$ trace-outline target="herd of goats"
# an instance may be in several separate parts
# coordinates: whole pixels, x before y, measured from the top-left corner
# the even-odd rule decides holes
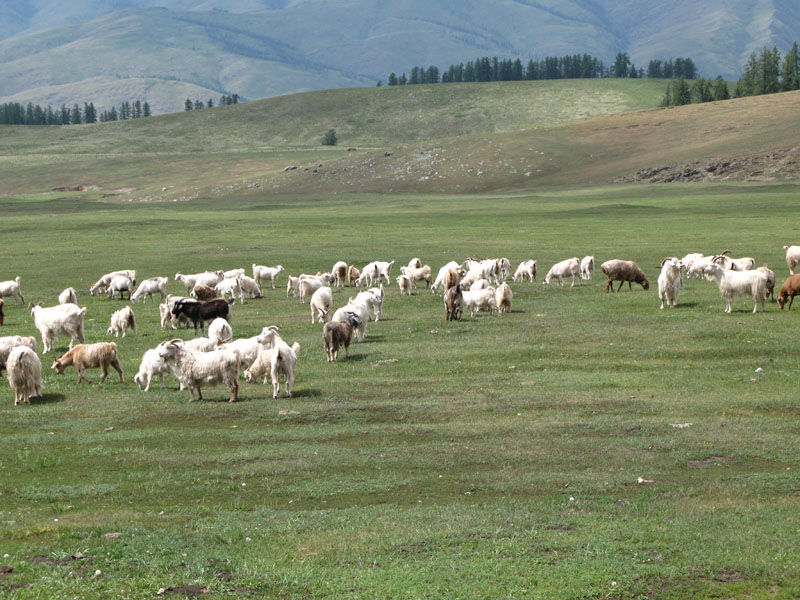
[[[230,403],[238,399],[238,380],[243,368],[246,381],[272,380],[273,398],[277,398],[283,376],[286,396],[291,397],[299,345],[284,342],[277,326],[265,327],[258,336],[234,340],[230,320],[236,296],[243,304],[245,296],[262,297],[261,282],[269,282],[272,288],[284,267],[252,265],[253,277],[246,276],[244,269],[205,272],[192,275],[176,274],[174,280],[186,286],[186,297],[167,294],[167,277],[153,277],[136,284],[136,271],[124,270],[104,274],[90,289],[90,293],[123,298],[126,292],[132,304],[160,295],[161,328],[195,327],[194,340],[171,339],[144,353],[135,381],[146,392],[157,375],[163,388],[165,374],[174,373],[182,389],[189,389],[189,400],[202,399],[202,387],[223,384],[230,390]],[[341,346],[348,356],[350,340],[364,341],[369,319],[380,320],[386,285],[390,285],[393,262],[374,261],[359,269],[340,260],[327,272],[288,277],[285,294],[309,302],[312,323],[323,323],[323,342],[328,362],[336,362]],[[484,310],[494,313],[510,311],[513,294],[507,282],[511,266],[508,259],[468,259],[462,265],[453,261],[443,266],[434,280],[430,267],[416,258],[402,268],[395,280],[402,295],[423,282],[434,292],[443,292],[446,318],[451,321]],[[776,273],[765,267],[756,268],[753,257],[731,258],[726,251],[709,257],[696,253],[663,259],[658,280],[658,295],[662,306],[675,306],[684,278],[703,277],[716,283],[727,302],[725,311],[730,313],[735,295],[751,295],[755,313],[774,292]],[[87,380],[85,369],[100,368],[103,382],[112,366],[124,382],[115,342],[84,344],[83,322],[86,309],[78,306],[75,289],[67,288],[58,296],[59,305],[44,307],[42,302],[29,305],[34,322],[41,335],[44,353],[51,351],[57,338],[69,337],[69,351],[53,361],[52,370],[62,375],[68,367],[76,368],[79,383]],[[17,335],[0,337],[0,372],[4,367],[17,404],[30,404],[30,396],[42,396],[42,368],[35,338]],[[546,285],[557,279],[560,286],[570,277],[572,286],[594,277],[594,256],[567,259],[552,266],[542,282]],[[650,283],[642,270],[634,261],[610,260],[601,264],[601,270],[608,278],[605,292],[614,291],[613,282],[636,284],[648,291]],[[776,298],[781,309],[800,292],[800,274],[793,273],[800,260],[800,246],[784,246],[790,274]],[[136,320],[130,305],[113,313],[107,335],[124,338],[129,329],[136,333]],[[0,327],[4,320],[4,297],[24,304],[19,277],[0,283]],[[367,287],[332,314],[332,287]],[[536,281],[537,260],[522,261],[510,279]]]

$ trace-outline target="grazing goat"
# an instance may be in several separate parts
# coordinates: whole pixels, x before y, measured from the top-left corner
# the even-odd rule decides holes
[[[581,279],[588,280],[593,280],[595,257],[592,255],[587,255],[581,259],[580,264],[580,275]]]
[[[240,362],[240,368],[249,368],[258,356],[259,352],[261,351],[261,347],[258,341],[258,336],[254,336],[249,338],[241,338],[222,344],[217,344],[217,349],[224,349],[235,353],[239,356]]]
[[[688,274],[692,268],[695,261],[705,258],[702,253],[689,253],[679,260],[684,266],[684,270],[687,274],[687,278],[690,278]],[[696,273],[699,277],[703,276],[702,272]]]
[[[532,282],[536,282],[537,269],[538,261],[531,259],[520,262],[512,278],[512,281],[522,281],[526,279]]]
[[[272,349],[265,349],[262,347],[256,359],[244,372],[244,378],[249,383],[253,383],[263,376],[263,384],[266,384],[269,378],[271,366]],[[295,344],[297,347],[299,350],[299,344]]]
[[[357,329],[360,324],[360,320],[357,315],[350,313],[343,322],[333,321],[326,323],[323,329],[323,342],[328,362],[336,362],[338,358],[338,354],[340,346],[344,345],[346,353],[346,357],[349,358],[349,347],[352,337],[353,330]]]
[[[469,311],[471,317],[474,317],[475,314],[482,309],[488,309],[491,315],[499,313],[495,295],[495,289],[491,287],[486,289],[475,291],[462,291],[461,296],[462,300],[462,304],[465,310]]]
[[[208,338],[212,340],[215,344],[221,344],[229,342],[233,339],[233,334],[231,326],[225,318],[215,318],[208,327]]]
[[[191,321],[185,314],[177,315],[172,314],[172,310],[174,306],[178,301],[183,300],[190,302],[195,302],[195,299],[184,297],[167,295],[165,302],[159,305],[161,321],[161,330],[166,329],[167,323],[171,324],[172,329],[177,329],[178,325],[183,325],[186,329],[191,325]]]
[[[356,287],[358,280],[360,276],[360,272],[358,268],[351,264],[348,268],[348,272],[347,277],[349,287]]]
[[[444,304],[446,311],[446,320],[451,321],[458,319],[460,320],[462,315],[462,289],[460,283],[455,286],[447,289],[444,295]]]
[[[467,286],[470,291],[475,291],[487,289],[490,287],[490,282],[486,279],[479,279],[470,284],[468,281],[463,282],[464,286]]]
[[[765,274],[767,278],[766,285],[766,297],[769,299],[774,299],[774,289],[776,282],[776,276],[774,272],[766,266],[762,266],[755,270],[760,271]]]
[[[232,278],[234,279],[227,278],[219,282],[214,288],[215,291],[220,297],[226,300],[229,294],[230,296],[231,303],[235,302],[236,296],[238,293],[240,304],[244,304],[243,292],[238,278]]]
[[[713,263],[715,256],[709,256],[697,255],[693,257],[690,255],[686,255],[690,257],[689,262],[684,262],[684,258],[680,261],[684,263],[687,279],[697,278],[701,279],[705,277],[705,269],[708,265]]]
[[[4,368],[6,362],[11,351],[18,346],[25,346],[31,349],[35,352],[37,348],[37,344],[35,338],[31,337],[15,336],[7,336],[5,337],[0,337],[0,373]]]
[[[291,347],[279,336],[277,326],[270,326],[264,328],[258,338],[259,343],[267,349],[272,349],[270,360],[270,375],[273,385],[273,398],[277,398],[280,390],[280,375],[283,374],[285,378],[285,392],[287,397],[291,397],[295,375],[297,360],[296,354],[299,350],[299,344],[295,343]]]
[[[167,277],[153,277],[144,280],[140,283],[136,290],[130,297],[131,303],[137,303],[141,297],[143,304],[148,298],[152,300],[154,294],[159,293],[163,301],[167,295]]]
[[[791,274],[782,285],[777,299],[778,305],[782,311],[788,298],[788,305],[787,310],[790,310],[794,297],[800,293],[800,274]],[[2,355],[0,355],[0,363],[2,360]],[[0,338],[1,341],[4,338]]]
[[[342,261],[338,261],[332,266],[331,273],[334,279],[335,287],[343,287],[347,278],[347,272],[348,266],[346,262]]]
[[[134,334],[137,334],[135,316],[132,310],[129,306],[125,306],[111,315],[110,326],[107,331],[106,335],[113,335],[116,337],[126,337],[126,335],[128,328],[132,329]]]
[[[55,360],[51,366],[58,375],[63,375],[67,367],[74,366],[79,376],[78,383],[86,382],[91,383],[89,379],[84,376],[84,371],[89,368],[101,368],[102,377],[98,383],[103,384],[108,374],[108,367],[111,366],[119,373],[120,383],[124,383],[123,372],[117,356],[117,346],[112,341],[92,344],[79,344]]]
[[[511,264],[508,258],[503,257],[503,258],[496,259],[497,263],[498,280],[503,281],[507,280],[510,274],[510,268]]]
[[[361,323],[355,327],[356,341],[361,342],[365,339],[367,325],[369,321],[370,310],[366,302],[351,302],[346,305],[338,309],[333,313],[332,321],[343,322],[350,322],[349,315],[355,315]]]
[[[732,299],[737,295],[743,295],[750,294],[754,301],[753,313],[757,312],[759,304],[762,311],[765,311],[767,276],[762,272],[757,270],[739,271],[727,270],[718,264],[712,263],[706,267],[705,272],[708,279],[717,282],[720,291],[727,302],[725,313],[732,313]]]
[[[263,294],[260,286],[256,280],[246,275],[239,276],[239,282],[242,292],[251,298],[262,298]]]
[[[712,262],[720,265],[725,269],[736,271],[746,271],[755,269],[755,259],[751,257],[733,258],[726,255],[730,250],[725,250],[720,254],[713,257]]]
[[[436,278],[430,288],[432,293],[437,293],[440,289],[445,292],[448,288],[445,285],[445,279],[448,273],[451,269],[460,270],[461,266],[453,260],[440,268]]]
[[[7,297],[14,297],[15,305],[18,301],[25,302],[24,298],[20,290],[20,283],[21,279],[18,275],[14,280],[0,282],[0,298]]]
[[[552,266],[546,275],[543,282],[548,285],[553,278],[557,278],[560,287],[563,285],[564,277],[571,276],[572,280],[571,287],[575,285],[576,278],[577,276],[579,285],[581,285],[580,270],[580,261],[576,256],[559,262]]]
[[[122,270],[110,272],[104,275],[90,287],[90,293],[93,297],[97,293],[104,293],[113,278],[119,276],[123,276],[129,278],[135,283],[136,277],[136,271],[131,269],[127,270]]]
[[[223,384],[229,389],[230,395],[229,402],[235,402],[238,398],[238,378],[240,367],[240,357],[234,352],[224,349],[208,352],[194,352],[184,347],[183,340],[174,339],[166,342],[162,342],[157,349],[159,356],[171,369],[175,370],[183,384],[189,389],[189,401],[193,402],[196,389],[198,400],[203,400],[202,387]]]
[[[77,304],[77,296],[75,291],[73,287],[68,287],[61,292],[58,297],[58,303],[61,304],[69,304],[67,303]]]
[[[411,295],[411,282],[409,278],[405,275],[401,275],[396,278],[396,281],[400,290],[401,295]]]
[[[511,311],[512,300],[513,298],[513,293],[510,287],[506,282],[502,282],[495,292],[495,300],[500,313],[507,313]]]
[[[164,381],[164,375],[173,371],[170,368],[159,354],[158,349],[149,349],[143,354],[138,372],[134,377],[134,381],[142,391],[148,392],[153,378],[156,374],[159,378],[162,390],[165,386]]]
[[[245,275],[245,268],[236,268],[223,272],[223,279],[235,279],[244,275]]]
[[[206,302],[217,298],[217,295],[215,289],[205,285],[195,285],[192,289],[190,293],[190,297],[193,297],[200,301]]]
[[[401,274],[404,275],[410,279],[413,286],[416,287],[417,282],[426,281],[426,287],[430,287],[432,282],[431,275],[431,269],[429,265],[425,265],[418,268],[414,268],[405,266],[401,267]]]
[[[412,269],[418,268],[422,267],[422,263],[420,258],[415,257],[410,260],[407,266]]]
[[[36,328],[40,331],[44,347],[43,353],[45,354],[53,348],[53,342],[59,337],[70,337],[70,350],[74,346],[76,337],[82,344],[84,340],[84,316],[87,308],[81,308],[74,304],[64,304],[46,308],[40,305],[31,305],[31,312]]]
[[[618,292],[626,281],[629,283],[629,288],[632,289],[631,283],[635,282],[641,285],[645,291],[649,289],[649,282],[644,273],[634,261],[614,259],[604,262],[601,266],[601,270],[608,278],[606,286],[606,292],[613,291],[613,282],[617,281],[621,282],[617,290]]]
[[[275,280],[284,268],[281,264],[274,267],[267,267],[262,265],[252,264],[253,274],[253,279],[260,283],[263,280],[269,280],[271,284],[271,288],[275,290]]]
[[[182,300],[178,300],[174,305],[172,309],[172,314],[176,316],[186,315],[194,326],[196,336],[199,323],[201,331],[204,333],[205,323],[213,320],[218,317],[224,318],[229,321],[231,314],[231,303],[224,299],[219,298],[206,302],[202,302]]]
[[[135,287],[135,282],[126,276],[118,275],[111,279],[107,288],[107,295],[114,300],[118,291],[121,299],[124,299],[124,292],[128,292],[130,300]]]
[[[26,346],[16,346],[10,352],[6,362],[8,382],[14,393],[14,405],[30,404],[30,396],[40,396],[43,385],[41,372],[42,368],[40,360],[34,351]]]
[[[784,245],[783,248],[786,252],[786,260],[788,268],[789,268],[790,274],[794,274],[794,270],[797,265],[800,264],[800,246],[794,245],[789,245],[791,246]]]
[[[355,282],[355,286],[358,287],[363,284],[370,286],[377,280],[380,278],[380,270],[376,262],[374,261],[364,266],[361,270],[359,276]]]
[[[395,261],[393,260],[388,262],[378,261],[375,262],[379,273],[377,278],[378,280],[382,277],[385,278],[387,285],[390,285],[391,268]]]
[[[318,320],[321,324],[328,320],[333,301],[331,288],[327,286],[323,286],[316,290],[313,294],[310,301],[311,317],[312,324]]]
[[[675,307],[680,290],[682,286],[682,274],[683,264],[675,257],[668,257],[662,260],[661,267],[661,272],[658,278],[658,294],[661,301],[660,309],[663,311],[665,300],[668,306]]]

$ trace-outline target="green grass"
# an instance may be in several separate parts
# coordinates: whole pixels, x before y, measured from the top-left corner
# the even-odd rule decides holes
[[[709,282],[687,281],[675,310],[659,311],[655,290],[658,263],[667,255],[730,249],[786,274],[781,245],[796,240],[797,185],[610,186],[474,195],[273,195],[261,190],[182,203],[122,203],[95,195],[60,194],[0,200],[5,236],[2,279],[20,274],[26,299],[53,304],[60,289],[73,284],[87,313],[86,341],[104,341],[109,315],[125,303],[88,296],[88,287],[102,272],[135,267],[140,278],[216,268],[282,263],[289,274],[326,269],[339,258],[360,266],[373,259],[396,259],[393,272],[415,255],[433,267],[473,255],[539,259],[540,279],[552,263],[572,255],[635,259],[650,276],[652,288],[605,295],[602,274],[579,288],[514,283],[513,313],[446,323],[440,297],[419,289],[409,298],[388,287],[383,320],[368,326],[366,342],[351,346],[351,359],[328,365],[308,309],[279,288],[233,309],[236,336],[254,336],[264,325],[281,324],[284,340],[301,343],[294,398],[273,400],[267,386],[241,383],[241,402],[229,405],[222,387],[206,390],[207,401],[190,404],[173,379],[144,395],[131,382],[142,352],[166,338],[191,332],[160,331],[156,305],[135,305],[140,335],[117,341],[127,382],[78,387],[74,370],[59,378],[48,369],[52,355],[44,357],[46,396],[29,407],[13,407],[9,388],[1,392],[0,546],[15,574],[0,577],[0,588],[8,598],[145,598],[169,586],[201,585],[210,597],[343,598],[577,598],[796,597],[800,591],[798,496],[796,315],[770,304],[766,314],[751,315],[752,303],[740,298],[728,316],[719,292]],[[3,335],[35,333],[28,312],[8,300]],[[336,307],[353,292],[335,290]]]

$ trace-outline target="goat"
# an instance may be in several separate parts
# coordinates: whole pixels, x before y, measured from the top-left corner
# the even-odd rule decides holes
[[[295,277],[289,276],[287,281],[286,294],[287,299],[290,296],[295,297],[299,296],[300,290],[300,277]]]
[[[346,357],[349,358],[349,347],[352,337],[353,331],[358,328],[361,322],[358,316],[352,313],[346,314],[346,320],[342,322],[336,321],[327,322],[323,328],[323,343],[328,362],[336,362],[338,358],[338,354],[340,346],[344,345],[346,353]]]
[[[430,287],[432,293],[436,293],[442,288],[444,292],[449,288],[445,287],[445,279],[448,273],[451,269],[460,270],[461,266],[454,261],[451,261],[442,267],[441,267],[434,282]]]
[[[25,302],[24,298],[20,290],[20,283],[21,279],[18,275],[14,280],[0,282],[0,298],[7,297],[14,297],[15,305],[18,301]]]
[[[148,298],[152,300],[154,294],[159,293],[163,301],[167,295],[167,277],[153,277],[144,280],[141,282],[135,291],[130,297],[131,303],[137,303],[141,297],[143,304]]]
[[[51,366],[58,375],[63,375],[67,367],[74,366],[79,376],[78,383],[86,382],[91,383],[89,379],[83,376],[86,368],[101,368],[102,377],[98,383],[103,384],[108,374],[108,367],[111,366],[119,373],[120,383],[124,383],[123,372],[117,356],[117,346],[112,341],[92,344],[79,344],[55,360]]]
[[[766,287],[766,297],[774,299],[774,289],[776,282],[776,276],[774,272],[766,266],[762,266],[755,270],[763,272],[767,276]]]
[[[259,283],[263,280],[269,280],[271,284],[271,288],[275,290],[275,280],[284,268],[281,264],[274,267],[267,267],[262,265],[252,264],[253,274],[253,279]]]
[[[683,264],[675,257],[667,257],[661,261],[661,272],[658,278],[658,294],[661,301],[660,309],[663,311],[665,300],[668,306],[675,307],[682,284],[682,276]]]
[[[254,336],[249,338],[241,338],[222,344],[217,344],[217,349],[224,349],[236,353],[240,360],[240,368],[249,368],[258,356],[259,352],[261,351],[261,347],[258,341],[258,336]]]
[[[43,353],[45,354],[53,348],[53,342],[59,337],[70,337],[70,350],[74,346],[76,337],[82,344],[84,340],[84,317],[86,309],[70,303],[46,308],[40,305],[31,305],[31,312],[36,328],[40,331],[44,347]]]
[[[97,293],[104,293],[112,279],[117,276],[123,276],[128,278],[135,282],[136,278],[136,270],[129,269],[127,270],[120,270],[107,273],[99,278],[90,288],[90,295],[94,296]]]
[[[4,323],[4,311],[3,309],[5,304],[4,300],[0,297],[0,325],[1,327]]]
[[[582,258],[580,262],[580,275],[581,279],[586,280],[593,280],[595,257],[592,255],[587,255]]]
[[[384,290],[382,282],[379,288],[373,288],[360,292],[356,295],[355,300],[351,299],[350,302],[360,302],[366,304],[368,308],[372,310],[374,314],[374,320],[375,322],[379,321],[382,315],[382,307],[384,296]]]
[[[198,284],[193,287],[190,293],[190,296],[196,298],[197,300],[206,302],[217,298],[217,295],[215,289],[205,285],[200,285]]]
[[[143,354],[138,372],[134,377],[134,381],[142,391],[148,392],[153,378],[156,374],[159,378],[162,390],[165,387],[164,382],[164,375],[173,372],[160,355],[157,348],[153,349],[149,349]]]
[[[522,281],[526,279],[532,282],[536,282],[537,269],[538,261],[531,259],[520,262],[512,278],[512,281]]]
[[[246,275],[239,276],[239,282],[242,293],[251,298],[262,298],[263,294],[260,286],[256,280]]]
[[[233,338],[233,334],[231,326],[225,318],[215,318],[208,327],[208,338],[215,342],[217,344],[222,344],[231,341]]]
[[[422,264],[421,259],[415,257],[410,260],[407,266],[412,269],[418,268],[422,268]]]
[[[725,250],[720,254],[713,257],[711,261],[719,265],[726,269],[736,271],[743,271],[755,269],[755,259],[751,257],[733,258],[726,255],[730,250]]]
[[[30,396],[40,396],[43,385],[41,372],[42,368],[40,360],[34,351],[28,347],[23,345],[14,347],[9,353],[6,363],[8,383],[14,392],[14,405],[30,404]]]
[[[178,316],[184,313],[193,324],[196,336],[198,324],[200,325],[201,332],[204,332],[205,323],[219,317],[223,318],[229,321],[231,314],[231,303],[224,299],[219,298],[206,302],[201,302],[182,300],[178,300],[174,305],[172,309],[172,314]]]
[[[608,278],[606,286],[606,292],[613,291],[613,282],[617,281],[621,282],[617,290],[618,292],[626,281],[629,283],[629,288],[632,289],[631,283],[635,282],[641,285],[645,291],[649,289],[649,282],[644,273],[634,261],[614,259],[602,263],[601,270]]]
[[[172,329],[177,329],[178,325],[182,325],[186,328],[190,327],[191,321],[185,314],[176,315],[172,314],[172,310],[178,301],[183,300],[190,302],[197,302],[194,299],[185,297],[167,295],[165,302],[159,305],[161,328],[162,330],[166,329],[167,324],[171,324]]]
[[[124,299],[124,292],[128,292],[130,300],[135,287],[135,282],[126,276],[122,275],[118,275],[111,279],[108,285],[107,290],[108,297],[114,299],[119,291],[120,299]]]
[[[396,278],[396,281],[400,290],[401,295],[411,295],[411,282],[409,278],[405,275],[401,275]]]
[[[245,275],[245,268],[236,268],[223,272],[223,279],[235,279],[244,275]]]
[[[331,288],[327,286],[323,286],[316,290],[313,294],[310,301],[311,317],[312,325],[317,320],[321,323],[327,322],[333,302]]]
[[[77,296],[75,291],[73,287],[68,287],[61,292],[58,297],[58,304],[66,304],[68,303],[77,304]]]
[[[360,270],[353,265],[348,266],[347,279],[349,287],[356,287],[357,283],[356,283],[360,277]]]
[[[451,321],[458,319],[460,320],[462,315],[462,289],[460,283],[455,286],[447,289],[444,295],[444,304],[446,311],[446,320]]]
[[[505,281],[509,277],[510,273],[510,262],[508,258],[503,257],[503,258],[496,259],[497,269],[498,281]]]
[[[299,281],[299,294],[301,303],[305,303],[306,298],[311,296],[315,292],[324,286],[323,280],[321,278],[311,277],[301,277]]]
[[[111,315],[110,325],[105,335],[110,335],[126,337],[127,329],[131,328],[136,335],[136,325],[135,316],[132,309],[128,306],[126,306]]]
[[[543,282],[548,285],[553,278],[557,278],[560,287],[563,284],[564,277],[571,276],[572,280],[571,287],[573,287],[577,276],[579,285],[581,285],[580,270],[580,261],[576,256],[559,262],[552,266],[546,275]]]
[[[765,308],[767,275],[757,270],[739,271],[727,270],[718,264],[712,263],[705,268],[706,277],[710,280],[717,282],[720,291],[727,302],[725,313],[732,313],[732,299],[737,295],[751,294],[754,301],[753,313],[757,312],[759,303],[763,312]]]
[[[407,267],[405,266],[401,267],[401,274],[409,278],[414,288],[419,281],[426,281],[426,287],[430,287],[432,282],[431,275],[431,269],[429,265],[425,265],[418,268]]]
[[[800,293],[800,274],[791,274],[782,285],[777,299],[778,305],[782,311],[787,300],[789,300],[787,310],[790,310],[794,297]],[[0,364],[2,360],[2,356],[0,354]],[[1,341],[4,338],[0,338]]]
[[[230,296],[231,303],[235,302],[236,296],[238,293],[240,304],[244,304],[243,292],[238,278],[231,279],[230,278],[221,280],[214,288],[215,291],[221,298],[226,299],[229,294]]]
[[[360,322],[355,328],[356,341],[360,342],[365,339],[367,325],[369,321],[370,311],[368,304],[365,302],[351,302],[335,311],[331,321],[344,322],[350,322],[349,315],[355,315]]]
[[[789,268],[790,274],[794,274],[794,270],[797,265],[800,264],[800,246],[794,245],[784,245],[783,248],[786,252],[786,261]]]
[[[15,336],[8,336],[4,337],[0,337],[0,373],[4,368],[11,351],[18,346],[25,346],[31,349],[35,352],[37,348],[37,344],[35,338],[31,337]]]
[[[273,385],[273,398],[277,398],[280,388],[280,375],[283,374],[285,378],[285,392],[287,397],[291,397],[295,375],[297,360],[297,354],[300,345],[296,343],[290,346],[280,338],[277,325],[264,328],[258,338],[259,343],[272,351],[270,358],[270,375]]]
[[[348,266],[346,262],[342,261],[338,261],[332,266],[331,273],[334,278],[335,287],[343,287],[345,283],[347,276],[347,272]]]
[[[513,293],[510,287],[506,282],[502,282],[495,292],[495,300],[500,313],[506,312],[510,312],[513,298]]]
[[[465,310],[469,311],[471,318],[483,308],[489,310],[490,314],[495,314],[499,313],[498,307],[495,297],[495,289],[491,287],[486,289],[475,291],[462,291],[461,296],[462,300],[462,304]]]
[[[235,402],[238,398],[238,378],[240,367],[240,356],[234,352],[223,349],[207,352],[194,352],[185,348],[182,340],[174,339],[161,343],[157,349],[159,355],[164,362],[179,374],[179,378],[189,390],[189,401],[193,402],[196,389],[198,400],[203,400],[202,387],[223,383],[228,387],[230,394],[229,402]]]

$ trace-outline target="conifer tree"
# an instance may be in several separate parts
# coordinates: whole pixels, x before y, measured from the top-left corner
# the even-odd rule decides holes
[[[798,49],[798,43],[794,42],[793,46],[786,55],[783,62],[781,72],[782,79],[781,86],[781,91],[791,91],[800,89],[800,52]]]

